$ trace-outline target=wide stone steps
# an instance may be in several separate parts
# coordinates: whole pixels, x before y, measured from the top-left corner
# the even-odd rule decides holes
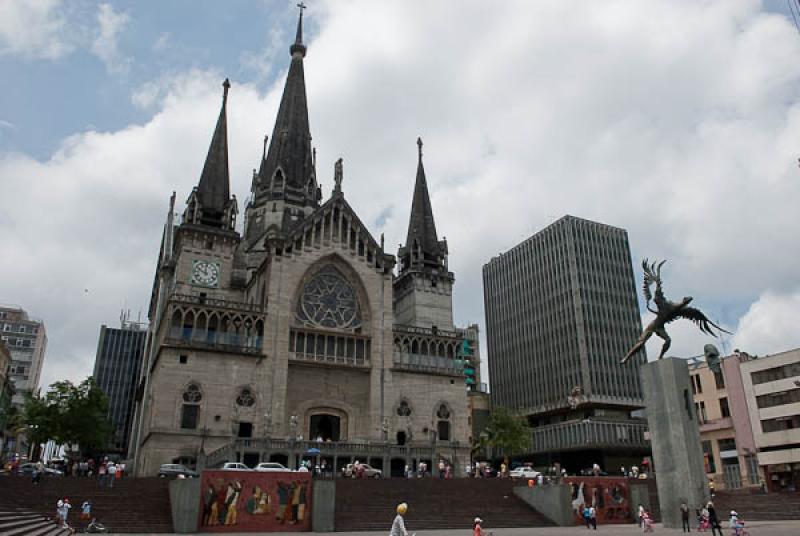
[[[28,510],[11,507],[4,503],[0,505],[0,533],[4,536],[58,536],[71,534],[68,529],[59,527],[53,519]]]
[[[402,502],[409,503],[409,510],[404,519],[409,531],[445,529],[471,529],[473,517],[480,516],[484,521],[484,527],[488,529],[514,527],[536,527],[553,525],[548,520],[514,495],[512,481],[503,479],[463,479],[443,480],[431,478],[425,479],[343,480],[337,482],[335,529],[342,531],[388,530],[395,515],[396,505]]]
[[[28,477],[4,476],[0,478],[0,504],[36,513],[50,519],[54,518],[56,502],[67,496],[73,506],[68,517],[69,524],[80,531],[88,522],[78,520],[81,504],[86,500],[92,501],[92,516],[114,533],[172,533],[172,523],[167,480],[155,478],[124,478],[115,482],[113,489],[100,488],[97,480],[93,478],[59,477],[45,478],[37,485],[33,485]]]
[[[746,492],[748,491],[736,492],[727,491],[725,492],[718,492],[712,500],[716,510],[721,519],[727,519],[731,510],[736,510],[743,520],[787,520],[800,519],[800,493],[771,493],[767,494]]]

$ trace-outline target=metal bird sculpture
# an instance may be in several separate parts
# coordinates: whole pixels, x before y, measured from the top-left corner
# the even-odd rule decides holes
[[[637,341],[621,361],[623,364],[644,347],[648,339],[654,334],[665,340],[658,359],[663,358],[671,344],[671,339],[665,329],[666,324],[678,319],[687,319],[693,321],[702,332],[717,337],[712,328],[725,333],[730,333],[710,320],[698,309],[687,306],[694,298],[687,296],[677,303],[667,300],[662,290],[661,268],[666,261],[649,263],[647,258],[642,263],[644,274],[643,290],[647,309],[656,315],[655,319],[645,328]],[[652,294],[650,288],[655,283],[655,295]],[[656,309],[652,308],[650,304],[651,301],[655,303]]]

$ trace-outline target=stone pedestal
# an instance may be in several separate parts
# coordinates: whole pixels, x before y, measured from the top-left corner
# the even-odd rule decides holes
[[[648,363],[641,367],[641,376],[648,418],[648,425],[655,468],[662,521],[666,528],[681,528],[680,504],[685,501],[692,511],[708,500],[707,489],[698,421],[693,401],[687,360],[672,357]]]

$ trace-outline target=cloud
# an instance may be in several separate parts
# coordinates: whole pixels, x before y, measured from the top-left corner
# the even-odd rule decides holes
[[[131,59],[121,54],[118,41],[120,33],[124,30],[130,21],[130,15],[126,12],[116,12],[111,4],[99,4],[97,14],[98,34],[91,45],[90,51],[103,62],[110,74],[125,74],[130,71]]]
[[[66,36],[62,0],[3,0],[0,4],[0,55],[18,55],[27,59],[40,59],[55,60],[71,52],[74,46]]]
[[[424,161],[438,232],[447,237],[455,280],[454,300],[456,321],[483,323],[481,265],[567,212],[628,229],[635,266],[642,257],[670,259],[663,272],[667,297],[694,296],[697,306],[725,327],[737,326],[735,343],[747,351],[777,351],[796,343],[782,331],[755,339],[757,319],[781,310],[772,296],[794,296],[800,263],[796,241],[800,228],[795,205],[800,193],[796,164],[800,131],[800,107],[795,93],[800,79],[800,35],[785,17],[763,12],[756,1],[700,2],[667,1],[587,3],[578,8],[562,2],[517,2],[500,11],[482,2],[434,3],[328,2],[313,13],[320,31],[309,41],[305,68],[313,142],[318,150],[318,174],[326,198],[333,186],[333,163],[344,157],[344,194],[376,237],[385,232],[389,252],[405,239],[416,167],[417,135],[425,141]],[[76,379],[90,372],[100,323],[113,322],[122,306],[146,311],[167,199],[177,189],[179,210],[199,175],[219,108],[223,70],[209,69],[168,75],[137,88],[131,101],[152,113],[150,120],[112,132],[83,131],[65,139],[53,156],[42,163],[20,153],[0,155],[0,182],[10,194],[0,197],[5,255],[14,262],[0,264],[0,295],[45,318],[51,336],[44,382],[64,376]],[[232,186],[242,207],[265,132],[271,132],[284,79],[281,74],[272,87],[257,87],[232,80],[228,120]],[[688,321],[670,326],[674,355],[698,355],[709,339]],[[243,61],[253,70],[287,69],[294,27],[290,27],[277,65]],[[257,58],[272,55],[271,38]]]
[[[797,327],[800,323],[800,288],[785,294],[779,294],[772,291],[765,291],[750,307],[744,316],[740,319],[736,335],[733,341],[735,347],[752,354],[769,354],[793,348],[800,347],[800,332]]]

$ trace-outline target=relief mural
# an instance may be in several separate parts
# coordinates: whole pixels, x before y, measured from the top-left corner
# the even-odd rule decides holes
[[[310,531],[311,527],[310,507],[312,482],[310,473],[286,472],[269,472],[225,471],[218,470],[202,472],[200,516],[199,530],[203,532],[273,532]]]
[[[624,479],[612,477],[568,477],[564,480],[571,488],[571,505],[576,525],[585,525],[583,514],[583,508],[593,506],[596,510],[597,524],[613,524],[628,523],[632,520],[629,500],[630,496],[628,482]]]

